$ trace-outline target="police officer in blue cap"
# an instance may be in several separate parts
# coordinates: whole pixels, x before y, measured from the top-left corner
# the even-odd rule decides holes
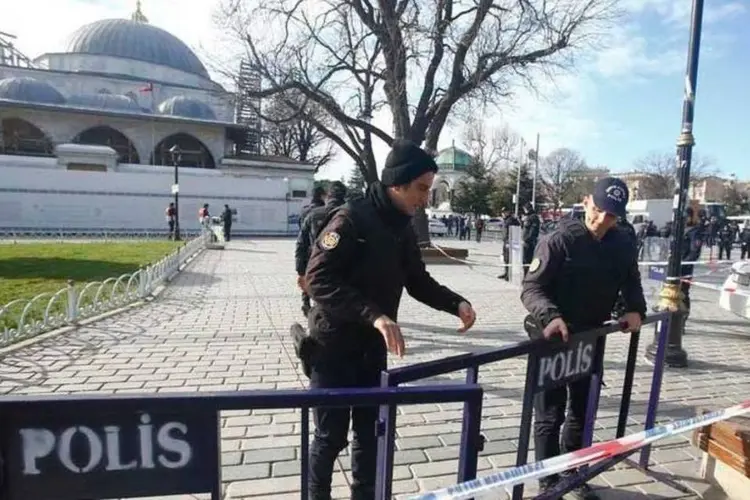
[[[622,294],[623,308],[622,322],[624,331],[633,332],[639,330],[646,311],[646,304],[641,283],[636,250],[631,240],[625,232],[616,228],[618,219],[625,216],[629,195],[628,187],[618,178],[608,177],[597,181],[593,193],[584,198],[584,215],[582,219],[563,218],[553,232],[540,240],[524,281],[521,298],[540,334],[549,339],[558,335],[566,342],[570,335],[599,327],[610,319],[618,295]],[[590,379],[585,378],[538,394],[534,402],[535,419],[534,432],[536,459],[542,460],[582,448],[584,424]],[[584,484],[568,494],[574,498],[590,500],[599,498],[588,485]],[[539,482],[542,490],[554,487],[560,477],[550,475]],[[560,432],[565,422],[561,440]]]

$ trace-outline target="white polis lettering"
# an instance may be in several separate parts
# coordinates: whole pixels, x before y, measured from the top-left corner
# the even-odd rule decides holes
[[[593,344],[579,342],[577,347],[556,353],[554,355],[541,358],[538,382],[538,387],[543,387],[546,381],[556,382],[581,374],[586,373],[590,370],[592,363]]]
[[[188,432],[187,426],[179,422],[168,422],[158,427],[155,432],[149,415],[143,414],[140,418],[141,423],[138,427],[138,456],[126,462],[122,456],[123,429],[119,426],[104,426],[100,434],[90,427],[84,426],[75,426],[64,429],[57,435],[47,428],[25,428],[19,430],[24,475],[37,475],[42,473],[38,461],[52,456],[55,451],[58,459],[65,468],[74,473],[84,474],[100,468],[106,471],[115,471],[139,469],[153,469],[157,467],[156,463],[167,469],[179,469],[190,463],[193,457],[193,451],[190,444],[185,438]],[[74,460],[72,449],[74,440],[84,439],[88,453],[82,457],[76,456]]]

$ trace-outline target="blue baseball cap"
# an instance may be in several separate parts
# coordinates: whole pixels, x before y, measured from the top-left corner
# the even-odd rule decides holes
[[[605,212],[621,217],[625,217],[626,213],[626,208],[629,198],[629,190],[627,186],[621,179],[614,177],[606,177],[599,180],[595,185],[593,192],[593,200],[596,207]]]

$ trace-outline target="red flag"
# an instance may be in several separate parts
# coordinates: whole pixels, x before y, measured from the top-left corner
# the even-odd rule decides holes
[[[146,86],[139,89],[140,92],[153,92],[154,88],[154,87],[152,82],[148,82],[150,83]]]

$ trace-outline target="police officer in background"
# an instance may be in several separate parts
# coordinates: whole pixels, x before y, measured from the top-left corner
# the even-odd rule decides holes
[[[298,285],[303,291],[303,300],[302,311],[305,317],[307,317],[310,309],[310,298],[304,291],[303,285],[304,277],[309,259],[311,249],[320,231],[321,226],[331,212],[344,204],[347,190],[345,185],[340,181],[333,181],[328,188],[327,199],[325,205],[312,208],[307,215],[303,222],[297,238],[295,250],[295,268],[298,276],[297,281]]]
[[[540,240],[528,273],[523,281],[522,302],[547,338],[559,335],[566,342],[572,333],[599,327],[610,319],[618,295],[621,291],[624,301],[623,330],[629,332],[638,331],[646,312],[646,304],[641,284],[636,252],[631,238],[622,231],[615,229],[618,217],[624,217],[629,195],[626,185],[618,178],[608,177],[597,181],[593,193],[584,199],[584,216],[582,221],[575,218],[562,218],[555,230]],[[534,430],[536,458],[542,460],[559,455],[561,451],[560,430],[565,420],[565,427],[562,439],[562,453],[572,452],[582,447],[583,431],[590,377],[563,386],[539,393],[534,400],[535,419]],[[580,499],[598,499],[589,486],[585,484],[571,492],[572,497]],[[542,490],[553,487],[560,478],[550,475],[539,482]]]
[[[326,191],[324,187],[320,186],[314,186],[310,202],[303,207],[300,213],[299,219],[299,223],[300,229],[305,221],[304,220],[312,209],[324,206],[325,204]]]
[[[510,280],[510,226],[519,226],[520,223],[515,215],[510,212],[507,208],[503,208],[501,213],[503,221],[503,228],[502,232],[503,242],[503,261],[505,272],[504,274],[498,276],[499,279]]]
[[[700,216],[696,217],[695,212],[692,207],[688,207],[686,211],[686,224],[682,248],[683,252],[682,257],[682,262],[693,262],[699,260],[702,251],[703,245],[707,237],[707,228],[705,222],[705,216]],[[694,264],[682,264],[681,273],[683,278],[680,284],[681,292],[683,293],[684,303],[687,311],[683,318],[683,323],[686,321],[690,313],[690,292],[692,276],[694,271]]]
[[[523,270],[525,276],[528,271],[528,265],[531,263],[536,245],[539,237],[541,223],[539,217],[536,213],[531,203],[527,202],[523,207],[524,215],[522,226],[523,252],[522,256],[524,265]]]
[[[722,260],[725,255],[727,260],[731,260],[731,252],[736,236],[736,234],[733,228],[726,220],[718,231],[719,249],[719,254],[718,259]]]
[[[399,140],[393,143],[382,173],[382,181],[373,183],[364,198],[351,201],[333,213],[325,224],[312,250],[305,277],[305,285],[315,303],[308,317],[310,336],[317,345],[313,359],[307,360],[311,366],[310,383],[311,388],[376,387],[380,382],[380,372],[387,367],[387,350],[401,357],[405,351],[405,344],[398,322],[398,310],[403,288],[414,298],[433,308],[459,317],[464,325],[458,331],[466,331],[475,322],[475,312],[467,300],[434,280],[426,270],[411,223],[415,211],[426,206],[437,167],[432,157],[412,142]],[[339,453],[346,448],[350,417],[349,408],[314,408],[315,436],[310,448],[310,499],[330,500],[333,465]],[[373,500],[376,474],[376,424],[378,407],[351,408],[352,436],[352,500]]]

